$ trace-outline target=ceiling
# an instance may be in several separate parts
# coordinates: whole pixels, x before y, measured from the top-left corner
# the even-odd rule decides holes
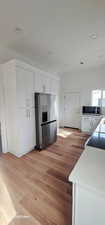
[[[0,63],[6,62],[8,60],[12,58],[17,58],[22,59],[32,64],[37,66],[42,69],[55,73],[61,73],[77,69],[84,68],[89,68],[97,66],[105,63],[105,0],[8,0],[0,0]],[[81,60],[84,64],[80,64]]]

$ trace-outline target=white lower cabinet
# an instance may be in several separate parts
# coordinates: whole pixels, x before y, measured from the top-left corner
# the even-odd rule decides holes
[[[105,225],[105,196],[96,191],[94,191],[90,188],[88,188],[84,186],[82,186],[76,183],[74,183],[73,186],[73,199],[72,216],[72,225]]]
[[[103,116],[98,115],[100,116],[91,115],[93,116],[88,115],[90,116],[82,116],[81,121],[81,129],[82,131],[87,133],[92,134],[95,129],[97,126],[97,125],[102,117]]]

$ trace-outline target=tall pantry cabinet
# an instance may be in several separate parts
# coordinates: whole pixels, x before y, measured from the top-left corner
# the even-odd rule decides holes
[[[4,98],[6,123],[7,141],[7,145],[8,151],[16,155],[16,156],[20,156],[26,153],[35,147],[35,125],[34,104],[34,72],[31,68],[30,66],[25,66],[28,65],[15,60],[13,60],[3,65],[3,76],[4,94]]]
[[[6,132],[5,133],[7,141],[7,151],[10,152],[19,157],[33,149],[36,144],[35,124],[35,120],[34,97],[34,93],[37,92],[42,92],[54,94],[58,97],[59,91],[59,80],[40,70],[18,60],[11,60],[3,65],[2,68],[3,73],[2,75],[4,95],[4,114],[6,127],[5,128]]]

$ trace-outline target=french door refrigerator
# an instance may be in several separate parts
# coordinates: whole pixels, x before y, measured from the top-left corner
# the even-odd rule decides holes
[[[38,150],[44,149],[48,146],[54,143],[57,139],[57,110],[56,95],[47,94],[43,93],[35,93],[35,117],[36,125],[35,123],[36,129],[36,149],[40,149]]]

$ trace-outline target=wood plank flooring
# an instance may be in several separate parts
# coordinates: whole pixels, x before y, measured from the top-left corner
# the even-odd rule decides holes
[[[0,155],[0,225],[71,225],[72,205],[72,185],[68,181],[68,176],[75,165],[81,154],[84,148],[84,144],[88,137],[87,135],[77,130],[73,129],[69,129],[60,129],[60,131],[57,142],[45,150],[40,152],[36,151],[33,151],[22,157],[18,158],[9,153]]]

